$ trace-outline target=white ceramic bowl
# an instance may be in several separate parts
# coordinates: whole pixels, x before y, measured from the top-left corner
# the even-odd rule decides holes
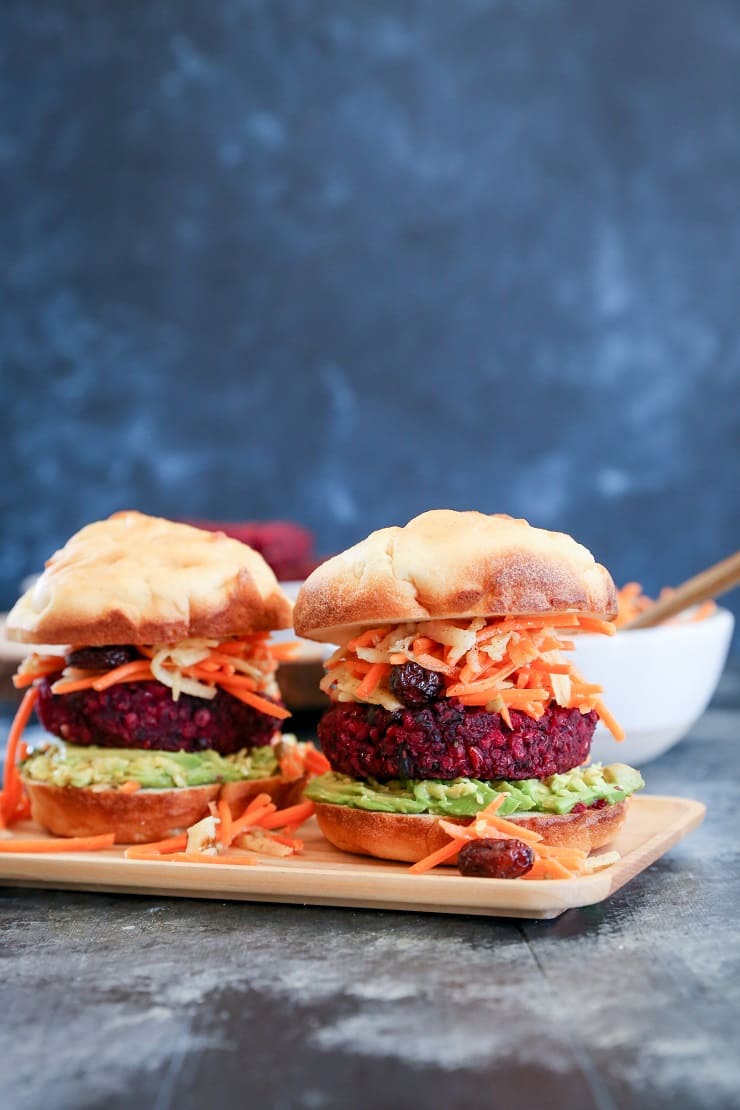
[[[733,613],[719,607],[712,615],[703,620],[678,622],[640,630],[620,631],[613,637],[585,634],[577,636],[574,662],[587,682],[600,683],[604,689],[603,701],[625,730],[627,739],[618,744],[601,722],[597,726],[590,756],[595,761],[628,763],[638,767],[663,754],[685,735],[705,710],[716,688],[726,660],[734,625]]]

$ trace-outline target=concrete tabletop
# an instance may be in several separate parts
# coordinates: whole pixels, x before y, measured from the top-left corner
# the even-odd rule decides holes
[[[5,1108],[34,1108],[246,1106],[321,1110],[518,1105],[557,1108],[730,1107],[740,1106],[738,910],[740,895],[734,792],[740,768],[740,671],[727,673],[710,710],[686,741],[644,771],[650,792],[696,796],[709,806],[704,826],[606,903],[541,922],[7,889],[0,892],[3,1016],[0,1042]]]

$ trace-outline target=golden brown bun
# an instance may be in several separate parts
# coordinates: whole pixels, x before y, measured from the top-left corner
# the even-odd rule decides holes
[[[233,815],[240,817],[250,799],[260,793],[268,793],[279,809],[300,800],[306,779],[287,781],[278,775],[268,778],[224,785],[212,784],[197,787],[154,790],[143,789],[132,794],[114,790],[56,786],[23,778],[23,782],[30,799],[32,818],[57,836],[87,836],[115,832],[117,844],[131,844],[152,842],[179,834],[208,814],[210,802],[222,797],[226,800]]]
[[[434,509],[413,519],[404,527],[390,527],[371,533],[366,539],[318,567],[305,582],[296,601],[294,624],[297,634],[318,641],[341,642],[357,628],[374,624],[483,616],[538,615],[542,613],[572,611],[608,620],[616,614],[616,590],[607,569],[595,562],[591,553],[568,535],[532,527],[525,521],[507,516]]]
[[[117,843],[129,844],[152,842],[181,833],[208,813],[208,802],[217,798],[221,786],[217,784],[188,788],[177,788],[162,790],[143,790],[130,794],[115,790],[94,790],[90,788],[63,787],[22,778],[30,799],[32,818],[57,836],[86,836],[115,832]]]
[[[315,803],[316,817],[322,833],[336,847],[347,852],[412,863],[421,859],[449,843],[450,838],[439,826],[437,817],[429,815],[411,815],[366,811],[329,803]],[[576,814],[561,815],[511,816],[508,820],[541,834],[546,844],[590,851],[608,844],[616,835],[625,820],[628,800],[599,809],[587,809]],[[451,819],[454,823],[469,824],[473,818]]]
[[[227,536],[135,512],[123,512],[84,527],[51,557],[37,583],[20,598],[7,617],[6,633],[9,639],[32,643],[98,645],[121,643],[146,644],[169,643],[196,637],[220,638],[291,626],[291,605],[261,554]]]

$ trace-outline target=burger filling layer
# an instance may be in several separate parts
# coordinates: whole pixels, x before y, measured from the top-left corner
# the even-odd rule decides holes
[[[575,645],[570,636],[586,631],[613,634],[613,624],[574,613],[541,615],[422,622],[367,629],[341,645],[329,659],[322,687],[334,703],[319,724],[319,739],[333,771],[311,782],[307,793],[313,800],[363,809],[414,814],[473,815],[503,793],[508,795],[500,813],[543,812],[566,814],[588,807],[616,804],[643,785],[640,773],[624,765],[585,767],[598,718],[621,740],[623,732],[601,700],[601,687],[586,682],[566,656]]]
[[[541,779],[484,781],[480,779],[460,777],[451,781],[431,780],[395,780],[382,783],[374,779],[363,781],[332,772],[313,779],[306,789],[306,795],[316,802],[338,804],[361,810],[407,814],[430,814],[444,816],[473,816],[503,792],[508,795],[498,811],[503,816],[519,813],[552,813],[561,815],[620,802],[645,785],[639,772],[624,764],[616,763],[604,767],[598,764]]]
[[[278,720],[244,703],[223,690],[218,690],[210,700],[183,692],[175,701],[170,688],[155,681],[141,681],[117,684],[100,691],[91,688],[65,694],[53,694],[49,680],[39,682],[38,717],[47,731],[72,744],[106,747],[195,752],[211,749],[222,755],[230,755],[243,749],[268,744],[278,729]]]
[[[285,735],[278,745],[259,746],[223,757],[213,750],[198,752],[170,752],[62,744],[50,744],[36,750],[22,762],[21,769],[23,776],[33,781],[63,787],[115,787],[134,780],[144,789],[165,789],[268,778],[279,773],[279,759],[289,747],[301,758],[306,746],[296,742],[293,736]]]
[[[286,647],[269,644],[269,633],[257,633],[238,640],[190,640],[168,645],[115,645],[73,648],[64,656],[30,656],[18,670],[18,686],[34,682],[38,692],[36,710],[46,730],[72,744],[174,751],[201,751],[209,748],[225,756],[246,748],[267,745],[279,732],[279,721],[289,715],[280,702],[274,675],[280,651]]]
[[[567,771],[587,760],[597,718],[594,712],[583,714],[577,709],[564,709],[552,703],[538,720],[512,709],[510,728],[499,713],[463,706],[458,699],[436,699],[420,709],[404,708],[397,712],[357,703],[341,703],[331,707],[317,726],[321,748],[335,771],[348,775],[376,780],[473,777],[483,779],[520,779],[539,778]]]

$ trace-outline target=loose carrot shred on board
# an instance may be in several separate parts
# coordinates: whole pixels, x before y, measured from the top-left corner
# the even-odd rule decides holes
[[[101,850],[110,847],[114,844],[115,837],[113,833],[87,837],[52,838],[19,840],[0,840],[0,852],[9,854],[16,853],[45,853],[76,852]]]
[[[166,838],[159,841],[133,845],[127,848],[124,853],[125,857],[133,859],[140,858],[155,858],[159,855],[184,850],[187,844],[187,834],[181,834],[174,837]]]
[[[314,814],[315,808],[313,801],[305,801],[281,810],[278,810],[269,814],[259,821],[259,825],[263,828],[268,829],[278,828],[289,824],[295,826],[298,822],[302,823]]]
[[[197,853],[178,852],[162,858],[167,861],[202,864],[241,865],[253,866],[258,863],[257,857],[250,855],[244,855],[234,856],[226,854],[215,855],[208,855]]]
[[[271,832],[270,835],[272,839],[279,843],[283,844],[292,848],[294,852],[301,852],[304,846],[304,842],[300,838],[296,838],[289,836]]]
[[[552,858],[544,858],[545,857],[536,860],[531,870],[520,877],[525,880],[540,879],[571,879],[577,876],[557,860]]]
[[[453,858],[459,851],[464,840],[460,839],[458,840],[451,840],[449,844],[432,853],[423,859],[413,864],[409,871],[411,874],[421,874],[433,868],[439,864]]]

